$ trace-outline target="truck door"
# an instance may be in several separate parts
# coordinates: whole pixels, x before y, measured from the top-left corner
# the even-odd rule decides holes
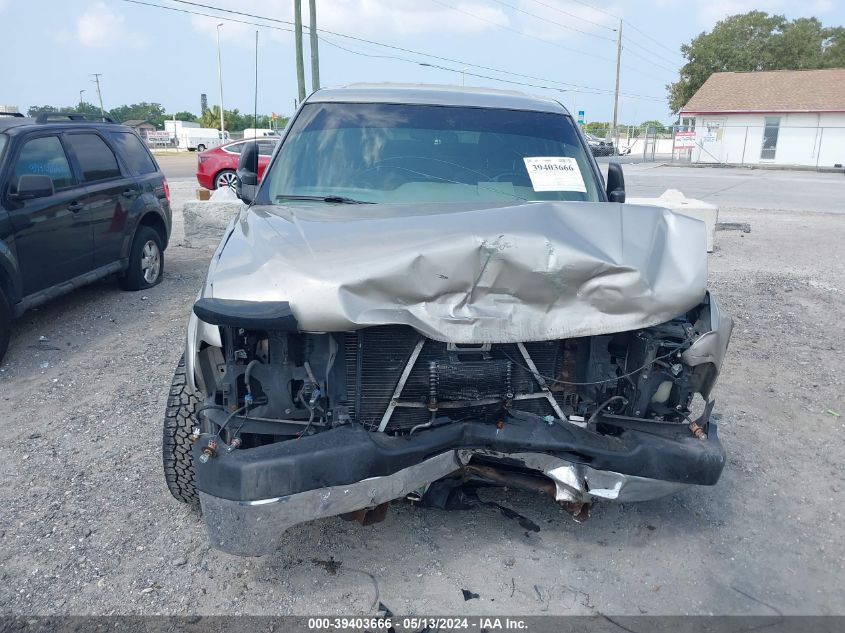
[[[85,190],[74,174],[64,147],[59,137],[54,134],[33,136],[24,140],[14,160],[14,168],[6,188],[7,194],[15,194],[20,176],[28,174],[47,175],[52,179],[55,191],[53,196],[20,201],[10,198],[8,210],[15,237],[15,245],[22,281],[22,293],[24,297],[71,279],[91,270],[93,263],[93,237],[90,219],[84,205]]]
[[[98,268],[119,260],[124,240],[127,235],[127,222],[134,204],[140,193],[139,183],[127,172],[123,174],[115,154],[100,135],[92,132],[72,132],[64,134],[64,141],[77,165],[82,181],[86,188],[85,205],[92,227],[94,247],[93,267]]]

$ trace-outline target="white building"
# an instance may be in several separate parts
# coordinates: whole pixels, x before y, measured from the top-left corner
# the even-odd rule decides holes
[[[845,69],[833,69],[788,71],[724,72],[712,74],[681,111],[682,122],[695,126],[695,146],[690,150],[693,163],[762,164],[822,167],[841,167],[845,162]]]

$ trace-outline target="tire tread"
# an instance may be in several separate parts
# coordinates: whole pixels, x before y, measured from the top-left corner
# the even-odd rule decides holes
[[[175,371],[171,385],[164,418],[162,452],[165,480],[172,495],[178,500],[198,508],[199,500],[196,488],[196,479],[191,450],[192,443],[190,437],[193,427],[196,423],[196,413],[200,402],[195,392],[190,391],[186,375],[185,358],[183,354]]]

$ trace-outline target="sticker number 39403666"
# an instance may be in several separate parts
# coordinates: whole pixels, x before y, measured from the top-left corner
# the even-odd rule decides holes
[[[524,157],[523,159],[534,190],[539,192],[548,191],[570,191],[586,193],[586,188],[580,168],[576,160],[571,157]]]

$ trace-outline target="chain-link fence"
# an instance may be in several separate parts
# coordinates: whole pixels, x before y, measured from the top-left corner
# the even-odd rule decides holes
[[[657,126],[653,125],[619,126],[614,141],[616,155],[629,156],[646,161],[672,162],[682,164],[718,164],[722,165],[804,167],[819,169],[841,169],[845,163],[845,126],[781,126],[777,117],[768,117],[763,125],[730,125],[723,119],[705,119],[696,125]],[[606,140],[612,137],[610,124],[594,124],[585,125],[585,132]]]
[[[707,120],[695,126],[674,126],[670,141],[664,141],[656,151],[662,159],[680,163],[752,166],[763,166],[806,167],[818,169],[842,168],[845,163],[845,126],[780,126],[777,117],[771,117],[762,125],[731,125],[722,120]]]

